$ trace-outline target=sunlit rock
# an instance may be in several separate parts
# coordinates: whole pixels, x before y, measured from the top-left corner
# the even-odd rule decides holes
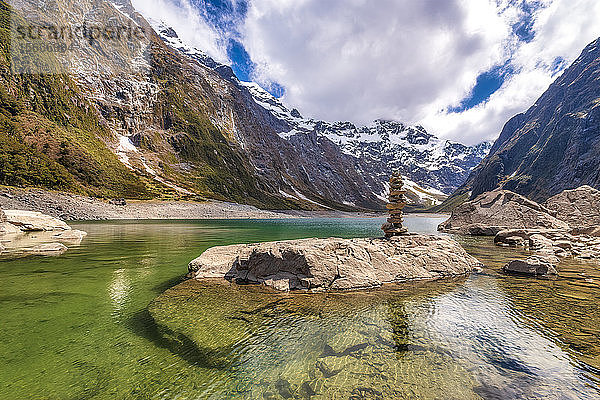
[[[467,274],[480,265],[479,261],[469,255],[453,238],[415,234],[390,238],[362,239],[308,239],[212,247],[189,264],[189,276],[196,279],[221,278],[241,283],[261,283],[278,290],[295,290],[300,289],[314,291],[345,290],[377,287],[387,283],[415,280],[430,280]]]
[[[53,217],[38,212],[19,210],[4,210],[6,217],[6,221],[24,231],[46,231],[69,230],[71,229],[65,222]]]
[[[0,255],[5,259],[34,255],[53,256],[62,254],[69,248],[65,245],[74,246],[79,245],[87,233],[79,230],[74,230],[63,221],[38,212],[15,210],[0,211]]]
[[[586,185],[572,190],[566,190],[552,197],[545,202],[546,207],[556,212],[556,217],[566,222],[573,228],[599,227],[600,223],[600,191]]]
[[[494,236],[502,230],[511,229],[543,228],[569,230],[567,223],[558,219],[552,214],[556,213],[539,204],[529,200],[522,196],[507,190],[496,190],[491,192],[483,193],[474,199],[459,206],[453,211],[451,217],[439,226],[437,230],[448,233],[490,236]]]

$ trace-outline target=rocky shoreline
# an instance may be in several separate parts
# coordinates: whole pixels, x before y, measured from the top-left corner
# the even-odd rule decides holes
[[[252,206],[233,203],[214,201],[197,202],[193,201],[163,201],[153,200],[149,201],[116,199],[112,200],[103,200],[61,192],[56,192],[38,189],[22,189],[5,187],[0,189],[0,209],[15,209],[41,212],[47,215],[66,221],[91,220],[100,220],[199,219],[265,219],[319,217],[343,218],[356,217],[378,217],[382,214],[372,213],[357,213],[337,211],[306,211],[296,210],[274,211],[262,210]]]
[[[438,230],[446,233],[487,236],[494,236],[494,243],[499,246],[512,247],[522,247],[533,252],[526,260],[517,259],[504,266],[504,272],[531,275],[558,275],[557,266],[562,258],[570,257],[600,262],[600,191],[588,186],[583,186],[575,189],[564,191],[550,198],[543,204],[536,203],[518,194],[505,190],[498,190],[484,193],[458,207],[452,214],[450,218],[439,226]]]

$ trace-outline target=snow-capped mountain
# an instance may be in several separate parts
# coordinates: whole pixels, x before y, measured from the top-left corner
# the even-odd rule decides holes
[[[426,190],[440,196],[449,195],[466,180],[471,170],[480,163],[490,150],[492,143],[486,142],[473,146],[468,146],[455,142],[440,139],[429,133],[421,126],[412,127],[396,121],[378,120],[368,126],[358,127],[349,122],[329,122],[303,118],[296,109],[289,109],[279,100],[255,83],[242,83],[250,91],[256,102],[277,118],[286,122],[290,128],[279,132],[279,136],[288,140],[293,136],[315,132],[320,136],[325,137],[340,147],[343,153],[362,159],[369,168],[369,172],[385,181],[393,171],[400,170],[407,178]]]
[[[303,177],[308,182],[317,181],[316,174],[328,174],[320,177],[326,180],[351,168],[364,180],[363,190],[369,190],[368,196],[384,203],[388,192],[387,180],[393,171],[400,170],[406,178],[407,195],[411,203],[428,206],[438,204],[465,181],[471,170],[485,157],[491,146],[488,142],[472,147],[440,139],[428,133],[420,126],[413,127],[394,121],[378,120],[368,126],[358,127],[349,122],[326,122],[303,117],[298,110],[286,106],[256,83],[239,81],[229,66],[218,63],[201,50],[183,42],[173,28],[159,21],[149,20],[151,24],[166,44],[216,72],[223,78],[235,84],[269,115],[269,125],[283,141],[298,152],[327,154],[327,168],[318,165],[320,161],[315,159],[312,165],[301,166]],[[281,195],[303,199],[307,196],[292,185],[286,188],[286,181],[279,189]],[[331,170],[336,151],[346,159],[343,164],[334,166],[332,175]],[[357,203],[347,196],[339,201],[350,206]],[[317,198],[324,195],[323,191],[316,191]],[[291,171],[278,171],[284,175]],[[261,140],[261,146],[265,146],[265,141]]]

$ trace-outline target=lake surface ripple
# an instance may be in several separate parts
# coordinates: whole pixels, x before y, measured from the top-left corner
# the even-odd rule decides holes
[[[326,294],[284,294],[253,286],[237,286],[215,281],[199,282],[184,281],[187,263],[207,248],[216,245],[313,237],[364,237],[378,235],[382,219],[297,219],[283,220],[171,221],[76,223],[72,226],[90,233],[81,245],[58,257],[33,257],[0,262],[0,365],[0,399],[462,399],[600,399],[600,265],[565,259],[559,266],[560,278],[549,280],[501,275],[502,264],[523,251],[494,247],[491,238],[457,238],[467,250],[487,265],[482,273],[455,280],[391,285],[377,290]],[[412,231],[432,233],[445,216],[406,216],[406,224]]]

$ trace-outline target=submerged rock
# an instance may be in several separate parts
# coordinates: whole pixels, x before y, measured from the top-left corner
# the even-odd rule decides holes
[[[474,199],[459,206],[453,211],[451,217],[439,226],[437,230],[448,233],[475,235],[494,236],[502,230],[511,229],[544,228],[569,230],[569,225],[555,217],[556,213],[543,206],[520,195],[506,190],[496,190],[491,192],[483,193]]]
[[[45,255],[59,255],[63,253],[69,249],[62,243],[44,243],[35,246],[30,249],[24,249],[25,251],[29,251],[34,254]]]
[[[378,287],[386,283],[443,278],[467,274],[482,264],[468,253],[452,238],[426,235],[408,235],[389,238],[365,239],[308,239],[212,247],[189,264],[189,276],[196,279],[211,278],[223,278],[240,283],[261,283],[281,291],[301,289],[315,291],[342,290]]]
[[[523,260],[515,260],[510,262],[503,267],[503,271],[507,273],[536,276],[557,275],[556,266],[552,263],[553,259],[541,256],[533,256]]]

